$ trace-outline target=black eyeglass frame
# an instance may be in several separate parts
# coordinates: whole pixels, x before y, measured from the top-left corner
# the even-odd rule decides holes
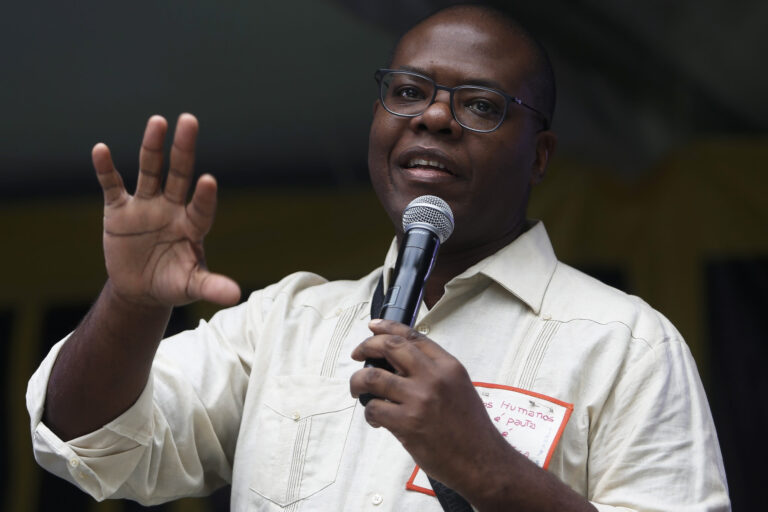
[[[539,110],[524,102],[519,98],[508,94],[500,90],[483,86],[475,85],[461,85],[454,87],[450,87],[438,84],[430,77],[411,71],[399,69],[392,69],[380,68],[375,72],[374,77],[379,87],[379,98],[383,107],[390,113],[397,116],[410,118],[420,116],[435,102],[437,93],[440,90],[448,91],[450,96],[449,101],[450,109],[453,117],[459,125],[468,130],[480,133],[489,133],[498,129],[506,118],[510,102],[524,107],[539,115],[543,121],[544,125],[543,130],[548,130],[551,125],[547,116]],[[501,118],[496,127],[488,130],[482,130],[466,126],[457,118],[454,106],[454,91],[468,88],[485,90],[501,95],[505,100],[505,104]],[[432,97],[426,106],[421,112],[413,114],[403,114],[392,111],[386,104],[384,98],[383,81],[383,77],[390,73],[405,74],[421,78],[433,84],[433,93]]]

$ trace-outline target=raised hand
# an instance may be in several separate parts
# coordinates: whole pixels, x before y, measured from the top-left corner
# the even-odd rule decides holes
[[[85,317],[61,348],[50,375],[46,397],[44,420],[54,433],[65,439],[72,439],[101,427],[128,409],[146,387],[154,355],[166,328],[172,307],[202,299],[226,305],[236,303],[240,295],[239,286],[229,278],[208,272],[203,258],[203,240],[212,225],[216,204],[216,183],[212,176],[204,175],[198,180],[191,201],[186,199],[193,173],[194,153],[198,124],[194,116],[182,113],[177,123],[166,182],[163,188],[163,144],[167,129],[166,119],[154,115],[147,123],[140,153],[140,170],[136,191],[133,197],[127,193],[106,145],[98,144],[92,149],[93,163],[105,197],[103,241],[106,265],[109,278],[102,292]]]
[[[177,121],[165,186],[163,188],[163,147],[168,125],[162,116],[152,116],[147,123],[139,156],[139,174],[135,195],[128,194],[114,165],[108,147],[100,142],[92,150],[93,163],[104,195],[104,223],[103,242],[106,265],[112,291],[125,300],[144,305],[176,306],[203,299],[224,305],[235,304],[240,298],[239,286],[230,278],[209,272],[205,266],[203,240],[212,225],[216,207],[216,180],[210,175],[202,175],[197,182],[191,201],[187,204],[187,195],[193,175],[196,139],[198,131],[198,121],[192,114],[182,114]]]

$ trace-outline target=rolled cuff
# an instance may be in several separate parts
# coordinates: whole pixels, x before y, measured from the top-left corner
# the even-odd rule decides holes
[[[30,415],[33,450],[36,461],[46,470],[72,483],[99,501],[111,497],[133,471],[153,437],[153,386],[151,377],[136,402],[122,414],[99,429],[68,441],[64,441],[54,434],[42,420],[49,377],[58,354],[68,337],[55,345],[29,381],[26,397],[27,408]]]

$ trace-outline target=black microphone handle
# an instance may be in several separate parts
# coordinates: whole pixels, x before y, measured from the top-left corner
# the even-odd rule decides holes
[[[428,278],[435,260],[440,244],[438,236],[430,230],[420,227],[414,227],[406,231],[399,250],[392,283],[388,289],[378,318],[396,321],[413,327],[422,300],[425,282]],[[387,359],[366,359],[364,366],[382,368],[394,373],[394,369]],[[361,404],[366,405],[375,396],[369,393],[365,393],[359,397]]]
[[[410,326],[414,325],[420,306],[426,281],[428,278],[435,260],[440,243],[437,235],[426,229],[416,227],[406,232],[399,252],[392,283],[388,290],[379,316],[384,319],[396,321]]]

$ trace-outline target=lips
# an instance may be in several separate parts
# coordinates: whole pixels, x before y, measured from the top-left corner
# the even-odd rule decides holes
[[[398,157],[398,165],[404,169],[417,173],[433,175],[457,175],[456,170],[458,166],[450,157],[440,150],[416,147],[405,151]]]
[[[429,160],[418,158],[410,159],[405,168],[424,167],[430,167],[449,172],[444,164],[438,161],[434,160]]]

